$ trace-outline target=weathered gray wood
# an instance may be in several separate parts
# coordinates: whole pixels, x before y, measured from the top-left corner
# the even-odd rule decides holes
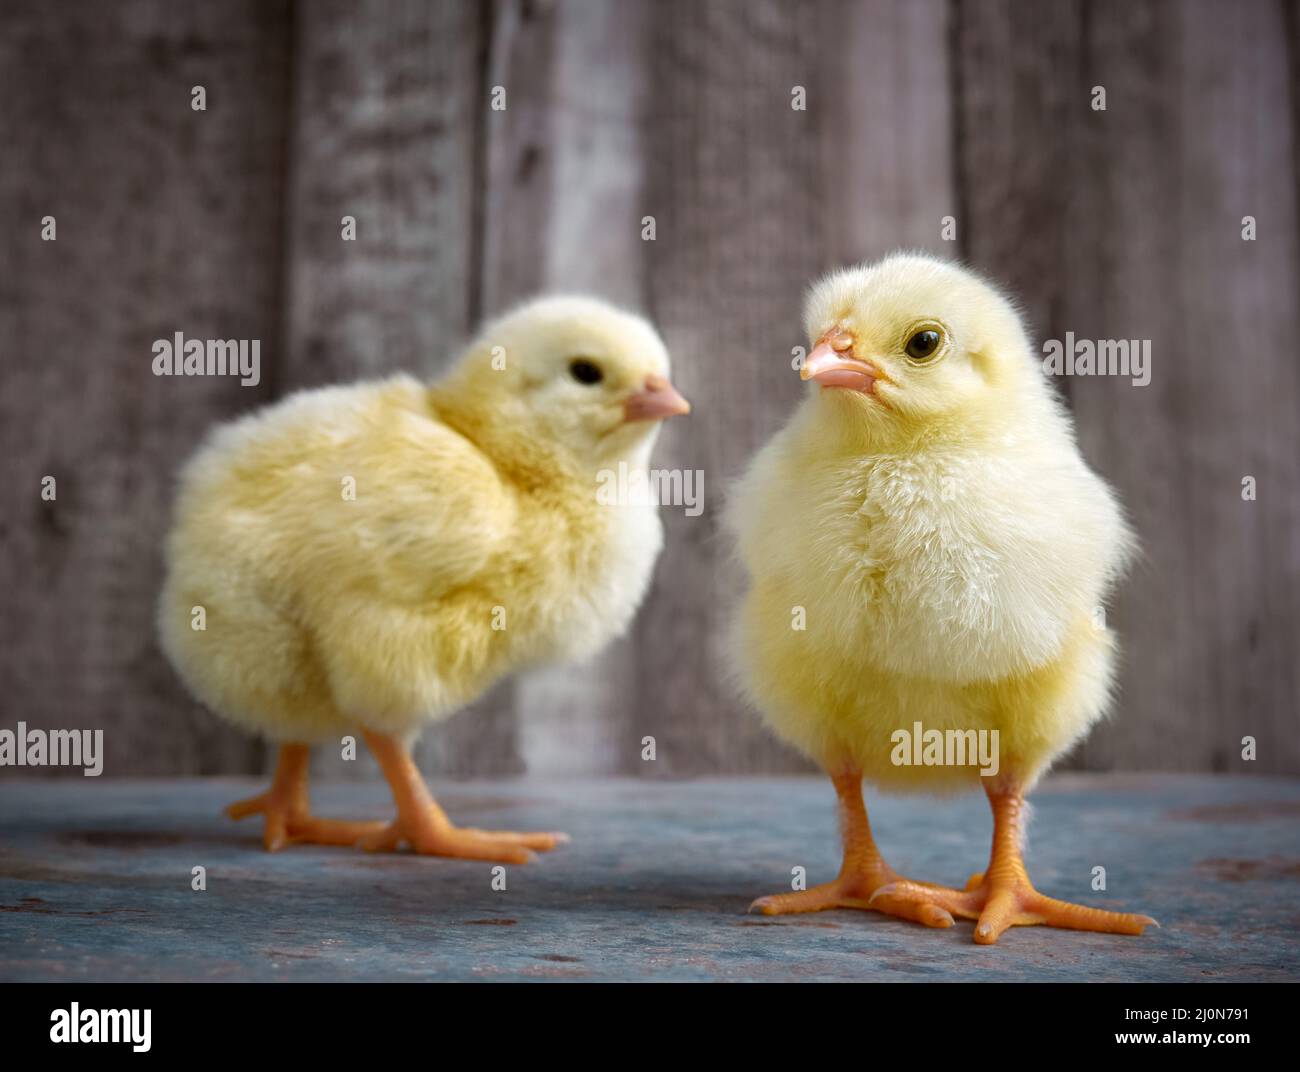
[[[507,90],[507,109],[487,112],[487,172],[485,176],[484,313],[489,316],[538,291],[589,293],[638,309],[643,308],[643,244],[639,238],[643,163],[639,126],[645,107],[645,56],[641,44],[649,9],[644,3],[615,5],[593,2],[543,5],[511,2],[496,4],[487,84]],[[517,721],[522,759],[529,771],[554,775],[613,772],[640,748],[626,726],[638,650],[628,641],[614,644],[582,666],[542,669],[505,686]]]
[[[811,883],[832,878],[840,864],[833,791],[826,777],[705,778],[663,787],[632,779],[499,780],[437,790],[452,813],[477,826],[566,829],[574,839],[537,864],[509,868],[507,890],[493,889],[490,863],[301,845],[267,856],[256,819],[233,828],[218,809],[264,784],[254,779],[159,779],[90,784],[0,786],[0,981],[530,981],[831,981],[1298,981],[1300,940],[1295,928],[1295,822],[1300,810],[1300,779],[1073,774],[1049,779],[1036,793],[1027,869],[1044,894],[1107,908],[1148,912],[1162,924],[1136,937],[1018,926],[1004,934],[996,951],[973,947],[970,920],[940,930],[849,908],[801,918],[746,915],[753,897],[789,889],[792,867],[805,867]],[[987,859],[990,822],[982,798],[887,797],[870,800],[873,827],[889,863],[912,878],[959,885]],[[380,817],[392,809],[383,785],[323,786],[317,795],[326,814]],[[207,868],[207,893],[190,890],[191,867]],[[1096,866],[1106,867],[1107,889],[1092,888]]]
[[[481,91],[484,21],[476,3],[374,2],[305,4],[296,9],[291,151],[293,164],[286,195],[289,217],[286,263],[288,300],[286,358],[279,384],[282,391],[329,382],[347,382],[401,370],[431,378],[448,364],[473,328],[480,285],[480,149],[486,104]],[[518,771],[512,713],[500,690],[455,719],[423,734],[416,757],[429,770],[466,774]],[[377,777],[374,760],[360,747],[357,762],[342,762],[336,749],[322,749],[316,759],[316,772],[328,776]],[[356,220],[356,241],[344,241],[342,220],[348,215]]]
[[[647,174],[646,211],[658,220],[658,238],[648,254],[650,305],[676,357],[682,387],[696,405],[692,416],[668,436],[661,458],[668,466],[703,470],[709,506],[700,518],[666,510],[668,537],[655,588],[638,621],[635,734],[656,736],[659,759],[647,773],[670,774],[800,767],[803,763],[774,740],[726,685],[719,641],[740,584],[718,525],[721,497],[753,452],[789,415],[802,391],[791,365],[793,347],[806,344],[801,327],[802,291],[822,271],[840,263],[878,256],[898,246],[938,246],[940,217],[951,210],[942,4],[883,5],[747,3],[704,4],[657,5],[650,50],[653,93],[646,134]],[[896,78],[903,56],[916,53],[927,59]],[[792,89],[807,90],[807,111],[792,109]]]
[[[481,176],[483,261],[481,278],[482,316],[490,317],[535,294],[546,282],[546,245],[550,234],[548,215],[553,166],[553,149],[549,136],[553,104],[551,81],[556,40],[555,5],[503,0],[488,5],[491,11],[490,42],[477,108],[485,145],[485,169]],[[493,108],[494,95],[504,108]]]
[[[1300,628],[1300,544],[1296,538],[1300,457],[1300,376],[1295,359],[1297,267],[1292,81],[1296,75],[1279,6],[1263,4],[1101,4],[1088,5],[982,4],[961,7],[957,43],[962,111],[959,173],[968,202],[967,249],[975,264],[1010,282],[1029,308],[1039,337],[1151,339],[1153,375],[1147,388],[1108,378],[1076,378],[1067,385],[1086,455],[1118,486],[1143,541],[1146,556],[1120,594],[1109,618],[1122,634],[1126,655],[1118,717],[1095,731],[1078,760],[1093,767],[1293,770],[1300,759],[1296,649]],[[1249,765],[1239,758],[1243,735],[1259,739],[1259,760]],[[1259,501],[1242,502],[1241,479],[1250,474],[1259,479]],[[1090,110],[1090,91],[1097,84],[1107,88],[1107,111]],[[1244,215],[1259,219],[1258,242],[1240,238]]]
[[[286,5],[256,1],[178,8],[165,0],[130,0],[124,3],[8,4],[0,24],[0,216],[5,222],[0,289],[0,335],[4,349],[4,388],[0,395],[0,481],[5,499],[0,539],[4,720],[49,728],[104,727],[108,773],[245,770],[257,759],[258,745],[203,712],[185,695],[157,647],[152,615],[160,581],[160,545],[176,467],[214,421],[271,398],[268,380],[254,389],[227,378],[156,378],[151,371],[153,341],[182,330],[188,337],[261,339],[266,367],[277,357],[278,266],[288,34]],[[57,242],[41,242],[41,218],[57,217]],[[191,86],[207,88],[207,111],[191,110]],[[41,501],[41,478],[57,477],[57,501]]]
[[[958,222],[963,256],[1007,288],[1020,304],[1035,342],[1065,335],[1065,307],[1083,308],[1089,299],[1081,282],[1093,243],[1067,228],[1067,212],[1096,162],[1097,151],[1084,157],[1084,132],[1098,127],[1089,107],[1090,82],[1083,73],[1084,4],[1077,2],[1035,6],[1012,3],[955,6],[952,38],[955,118],[954,164],[961,205]],[[1110,610],[1110,625],[1123,629],[1125,603]],[[1061,763],[1067,767],[1083,765],[1083,747]],[[1068,399],[1073,384],[1063,378],[1057,386]],[[1094,466],[1100,461],[1085,440],[1084,449]],[[1093,740],[1109,730],[1103,726],[1093,731]],[[1112,470],[1102,467],[1103,475],[1115,479]]]
[[[475,234],[474,208],[480,179],[475,168],[479,120],[479,16],[476,4],[329,0],[299,6],[296,12],[290,184],[286,192],[288,217],[288,344],[282,389],[404,370],[419,375],[432,375],[445,364],[471,329]],[[356,241],[343,241],[341,220],[347,215],[356,218]]]
[[[824,198],[818,217],[828,258],[835,267],[874,258],[899,248],[923,249],[948,257],[958,253],[958,244],[941,238],[942,217],[958,215],[959,199],[953,176],[954,131],[949,49],[950,5],[939,0],[845,0],[831,11],[835,22],[825,27],[837,45],[829,51],[830,77],[821,92],[831,118],[823,126],[822,148],[815,181]]]
[[[790,368],[804,286],[822,270],[908,246],[958,252],[938,237],[942,216],[957,216],[959,251],[1021,298],[1037,337],[1151,338],[1155,371],[1149,388],[1102,379],[1064,381],[1088,458],[1122,490],[1147,554],[1110,613],[1127,651],[1119,712],[1070,761],[1085,767],[1300,770],[1300,368],[1295,360],[1300,19],[1294,3],[819,1],[604,2],[575,0],[200,5],[129,0],[118,5],[10,3],[0,24],[0,208],[9,223],[0,286],[6,376],[0,399],[0,472],[7,498],[0,531],[0,687],[8,723],[106,726],[110,771],[159,773],[257,770],[263,751],[189,701],[158,652],[151,622],[173,472],[211,423],[305,386],[405,370],[433,376],[482,318],[542,289],[592,292],[646,312],[663,330],[695,414],[666,426],[656,465],[704,470],[705,515],[665,507],[668,546],[634,633],[587,666],[509,682],[422,740],[421,763],[444,775],[610,772],[657,776],[799,767],[723,684],[718,639],[739,582],[716,524],[726,485],[793,408],[802,390]],[[263,385],[151,376],[151,341],[178,329],[197,337],[262,339]],[[322,774],[372,777],[373,765],[323,757]],[[1238,759],[1242,735],[1259,738],[1258,763]],[[38,240],[43,215],[58,217],[59,241]],[[43,475],[59,477],[58,502],[40,502]],[[208,88],[208,111],[190,111],[193,84]],[[658,762],[640,761],[642,736],[657,737]],[[1240,241],[1242,216],[1257,217],[1258,241]],[[341,216],[356,216],[358,241],[341,241]],[[1244,475],[1258,478],[1258,502],[1240,500]],[[1106,113],[1088,107],[1095,84],[1108,89]],[[640,240],[641,216],[656,217],[657,241]],[[807,112],[790,110],[793,86],[807,88]],[[489,109],[493,86],[507,89],[506,111]]]

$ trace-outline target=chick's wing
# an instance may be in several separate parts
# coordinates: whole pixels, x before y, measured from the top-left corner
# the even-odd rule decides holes
[[[340,465],[355,486],[344,485],[336,523],[322,518],[328,528],[317,546],[307,551],[313,573],[332,586],[355,595],[370,592],[388,602],[425,605],[473,581],[506,541],[515,521],[516,505],[491,464],[473,444],[439,422],[419,414],[400,412],[388,415],[384,427],[341,449]]]

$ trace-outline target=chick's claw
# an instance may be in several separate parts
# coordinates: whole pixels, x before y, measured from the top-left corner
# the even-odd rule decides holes
[[[753,901],[749,908],[750,912],[758,912],[765,915],[798,914],[840,908],[864,908],[868,905],[865,898],[853,894],[858,891],[849,890],[837,880],[802,891],[764,896]]]
[[[318,818],[310,814],[299,800],[285,799],[285,794],[273,789],[230,805],[224,811],[230,819],[239,820],[258,813],[264,816],[264,844],[267,851],[276,852],[288,844],[305,843],[341,846],[353,845],[361,839],[382,829],[386,825],[381,822],[351,821]]]
[[[231,804],[224,809],[224,814],[230,819],[238,821],[250,816],[260,814],[265,815],[263,840],[266,851],[277,852],[288,843],[288,822],[290,811],[289,802],[278,799],[278,795],[269,790],[255,796]]]
[[[875,891],[899,883],[898,876],[891,874],[887,876],[877,876],[867,879],[860,877],[850,879],[840,878],[807,890],[761,897],[751,904],[749,911],[769,915],[795,914],[834,909],[850,909],[869,910],[878,907],[872,902]],[[953,917],[938,905],[921,904],[909,918],[934,928],[945,928],[953,925]]]
[[[869,902],[871,909],[916,922],[922,922],[940,912],[947,916],[950,926],[954,916],[973,919],[979,916],[979,903],[972,893],[902,880],[881,886],[873,893]]]
[[[439,821],[439,816],[431,811],[427,818],[408,825],[399,818],[362,838],[358,843],[359,847],[370,852],[394,852],[406,843],[418,854],[480,860],[501,863],[526,863],[533,859],[536,852],[546,852],[569,840],[568,835],[556,832],[537,832],[489,831],[451,826]]]
[[[870,900],[871,908],[908,920],[924,922],[936,911],[975,920],[974,941],[978,944],[995,944],[1002,933],[1012,926],[1045,925],[1058,928],[1140,936],[1147,925],[1158,925],[1150,916],[1113,912],[1057,900],[1040,894],[1024,879],[990,883],[975,874],[965,890],[932,887],[905,881],[888,884],[877,890]]]
[[[264,816],[264,844],[267,851],[276,852],[289,843],[310,843],[330,845],[349,845],[385,826],[380,822],[357,822],[317,818],[310,813],[308,786],[309,748],[302,743],[286,743],[280,748],[275,775],[270,788],[255,796],[229,805],[224,811],[227,816],[236,821],[258,813]]]
[[[287,831],[290,841],[327,845],[352,846],[362,839],[385,827],[383,821],[355,821],[320,818],[310,815],[289,816]]]

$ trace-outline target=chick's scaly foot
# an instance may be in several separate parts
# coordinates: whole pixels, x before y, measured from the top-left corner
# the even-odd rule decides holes
[[[488,831],[456,827],[432,797],[405,743],[390,735],[365,729],[365,737],[392,789],[397,809],[397,818],[381,830],[364,837],[359,844],[368,851],[394,851],[404,843],[420,854],[504,863],[525,863],[532,859],[535,852],[548,851],[569,840],[567,835],[560,833],[527,833],[504,831]]]
[[[567,834],[556,832],[535,832],[491,831],[453,826],[445,821],[440,809],[430,808],[408,825],[401,817],[360,839],[359,846],[367,851],[395,851],[404,843],[420,854],[504,863],[525,863],[534,858],[535,852],[546,852],[570,840]]]
[[[1022,874],[991,879],[984,875],[972,875],[964,891],[901,880],[883,885],[871,895],[870,908],[916,922],[928,923],[936,911],[977,921],[973,940],[978,944],[995,944],[1003,932],[1011,926],[1046,925],[1058,928],[1140,936],[1146,926],[1157,925],[1155,920],[1145,915],[1114,912],[1057,900],[1039,893]]]
[[[239,820],[254,814],[261,814],[265,817],[264,844],[267,851],[274,852],[291,843],[311,843],[329,845],[352,845],[364,837],[384,829],[385,824],[381,822],[359,822],[318,818],[310,814],[303,803],[291,798],[273,788],[254,797],[229,805],[224,812],[230,819]]]
[[[851,909],[870,910],[876,907],[870,901],[877,890],[905,881],[886,864],[868,871],[839,876],[831,882],[819,885],[807,890],[766,896],[757,899],[750,906],[749,911],[769,915],[795,914],[835,909]],[[954,921],[950,913],[938,905],[928,905],[918,908],[915,919],[931,927],[944,928],[952,926]]]
[[[1053,899],[1038,892],[1030,882],[1023,862],[1022,845],[1026,810],[1023,789],[1019,783],[991,783],[985,787],[993,813],[994,827],[990,865],[984,873],[971,876],[964,891],[903,881],[890,883],[877,889],[870,898],[872,908],[910,920],[925,922],[937,908],[958,917],[977,919],[973,940],[979,944],[994,944],[1008,927],[1043,924],[1058,928],[1120,934],[1140,935],[1146,926],[1156,924],[1149,916],[1107,911]]]
[[[291,842],[336,845],[351,845],[363,836],[383,827],[381,822],[353,822],[315,818],[310,812],[308,788],[309,748],[306,744],[292,742],[281,745],[271,787],[263,793],[228,806],[224,812],[231,818],[237,820],[256,814],[265,816],[264,845],[268,851],[275,852]]]

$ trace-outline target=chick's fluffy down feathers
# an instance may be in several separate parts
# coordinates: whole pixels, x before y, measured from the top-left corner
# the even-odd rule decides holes
[[[898,729],[999,730],[1002,768],[1028,784],[1105,711],[1113,677],[1113,640],[1096,613],[1129,556],[1132,540],[1112,493],[1081,459],[1068,418],[1037,368],[1011,307],[991,289],[953,266],[921,257],[896,257],[874,268],[841,274],[812,292],[809,330],[813,340],[833,322],[854,324],[876,356],[895,338],[889,296],[895,292],[900,324],[943,310],[953,324],[954,343],[977,351],[1000,350],[994,359],[976,356],[917,384],[902,361],[886,367],[902,390],[882,402],[815,387],[788,424],[760,452],[730,496],[727,520],[752,582],[732,629],[731,648],[741,685],[779,734],[828,768],[854,763],[882,787],[941,790],[966,787],[979,778],[976,768],[903,766],[891,762],[891,734]],[[958,402],[942,403],[940,374],[951,377]],[[905,408],[922,391],[934,393],[924,412]],[[792,627],[796,608],[802,608],[803,628]]]
[[[446,414],[456,403],[407,376],[379,382],[306,391],[215,431],[183,473],[168,551],[168,575],[158,613],[164,648],[193,693],[227,718],[276,740],[316,741],[365,727],[410,736],[426,721],[453,713],[503,675],[540,662],[586,657],[626,627],[644,593],[663,535],[653,507],[604,508],[596,503],[592,474],[569,463],[565,453],[500,426],[490,454],[454,426],[493,427],[492,413]],[[192,629],[195,607],[204,607],[205,629]]]

